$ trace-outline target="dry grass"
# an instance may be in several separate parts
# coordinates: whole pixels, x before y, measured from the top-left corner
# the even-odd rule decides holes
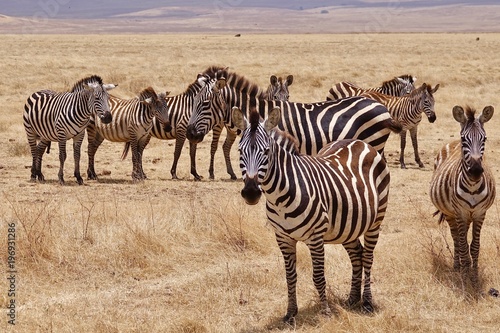
[[[17,284],[17,332],[143,332],[265,332],[269,331],[338,332],[497,332],[500,300],[487,295],[474,299],[453,271],[448,227],[437,225],[427,192],[435,152],[448,140],[457,138],[459,127],[450,116],[453,105],[468,103],[480,109],[489,104],[500,107],[498,92],[500,39],[498,34],[475,34],[298,35],[243,35],[240,39],[225,35],[201,35],[53,36],[1,35],[0,123],[1,245],[0,258],[6,263],[7,223],[16,222],[18,279]],[[389,207],[376,251],[373,272],[373,290],[377,311],[372,317],[342,307],[350,285],[350,263],[341,246],[327,248],[328,297],[335,314],[328,319],[320,315],[316,292],[311,280],[311,264],[306,246],[299,246],[298,285],[299,314],[296,328],[280,324],[286,308],[286,288],[283,262],[270,228],[265,223],[264,202],[248,208],[239,197],[241,182],[228,182],[221,153],[217,154],[216,181],[193,182],[189,172],[188,149],[184,148],[177,174],[185,180],[172,181],[169,174],[173,153],[173,141],[152,140],[144,154],[144,167],[149,179],[140,185],[131,183],[131,160],[119,161],[122,145],[104,142],[96,155],[96,172],[111,171],[99,181],[86,181],[84,186],[77,186],[72,176],[71,144],[65,169],[67,186],[57,185],[57,144],[44,159],[45,184],[28,183],[30,160],[22,122],[23,105],[28,95],[41,88],[66,89],[86,74],[99,74],[108,82],[120,84],[115,93],[129,98],[148,85],[178,95],[208,65],[226,65],[266,88],[270,75],[294,74],[291,100],[309,102],[323,100],[331,84],[346,79],[369,87],[399,74],[412,73],[420,83],[442,84],[436,95],[437,122],[432,125],[423,120],[420,129],[421,156],[427,167],[418,170],[409,148],[406,155],[408,170],[399,170],[399,137],[391,136],[386,148],[392,179]],[[489,212],[482,233],[480,272],[482,289],[500,288],[500,237],[499,208],[496,203]],[[500,178],[499,121],[496,115],[486,126],[488,134],[487,154],[494,171]],[[207,178],[209,139],[198,146],[198,171]],[[2,275],[0,305],[5,308],[8,302],[6,280]],[[11,329],[4,316],[0,330]],[[237,167],[237,151],[233,146],[233,167]],[[82,158],[82,171],[86,169],[86,158]]]

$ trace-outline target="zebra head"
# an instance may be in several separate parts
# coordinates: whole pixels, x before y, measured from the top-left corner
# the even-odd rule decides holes
[[[436,120],[436,115],[434,110],[434,106],[435,102],[433,94],[439,89],[439,83],[433,89],[431,85],[424,84],[420,88],[416,90],[413,94],[420,95],[420,103],[419,108],[424,111],[427,117],[429,122],[432,123]]]
[[[394,78],[395,82],[397,82],[397,85],[396,90],[402,93],[398,94],[401,96],[409,94],[413,91],[415,90],[414,82],[415,83],[417,79],[417,78],[413,76],[406,74],[407,75],[403,75]]]
[[[108,91],[116,87],[118,85],[110,84],[103,84],[102,81],[98,82],[94,81],[89,81],[84,84],[84,89],[89,93],[88,106],[90,110],[99,117],[104,124],[109,124],[112,120],[112,116],[110,112],[109,99],[109,95]]]
[[[259,113],[254,110],[250,113],[250,119],[248,122],[241,110],[237,107],[233,107],[231,114],[232,121],[238,129],[242,130],[242,136],[239,144],[240,160],[240,166],[244,182],[244,187],[240,193],[248,205],[254,205],[258,203],[261,196],[261,184],[267,172],[271,145],[270,132],[277,125],[281,118],[281,109],[275,108],[270,111],[268,116],[265,120],[261,120]]]
[[[267,93],[268,99],[272,100],[276,100],[289,101],[289,92],[288,88],[293,82],[293,75],[289,75],[284,81],[280,76],[279,78],[274,75],[270,76],[270,84],[268,88]]]
[[[140,103],[147,105],[150,109],[155,117],[163,124],[165,131],[170,131],[171,127],[169,117],[169,109],[166,98],[170,92],[163,93],[157,94],[152,87],[148,87],[142,91],[139,95],[139,99]]]
[[[467,106],[465,111],[461,106],[455,106],[452,111],[454,119],[461,124],[461,129],[460,133],[461,137],[461,141],[462,159],[465,171],[469,176],[471,180],[475,181],[479,180],[484,170],[482,164],[484,150],[486,139],[486,133],[483,124],[490,120],[494,112],[494,108],[491,106],[486,106],[478,117],[475,117],[475,110]]]
[[[186,136],[189,141],[193,143],[198,143],[203,141],[205,135],[219,123],[224,121],[224,116],[226,108],[226,104],[221,92],[221,91],[226,85],[226,78],[222,70],[221,73],[216,73],[215,77],[209,78],[200,78],[205,84],[204,88],[196,96],[193,108],[186,131]]]

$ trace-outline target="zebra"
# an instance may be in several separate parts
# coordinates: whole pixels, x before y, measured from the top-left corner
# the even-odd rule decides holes
[[[289,92],[288,88],[293,82],[293,75],[288,75],[285,81],[282,77],[277,78],[274,74],[270,78],[270,84],[266,92],[269,99],[278,100],[282,100],[289,101]]]
[[[95,74],[77,82],[70,92],[57,92],[49,90],[43,90],[33,93],[27,100],[24,108],[23,119],[25,129],[33,160],[31,170],[31,181],[45,181],[41,170],[43,154],[46,148],[48,153],[51,141],[57,141],[59,146],[59,154],[60,166],[58,176],[59,182],[62,186],[64,182],[63,168],[66,157],[66,141],[72,138],[75,164],[74,175],[79,185],[84,184],[81,176],[79,167],[81,146],[85,133],[85,129],[88,125],[92,115],[96,115],[104,123],[110,123],[112,119],[109,106],[109,95],[107,91],[117,86],[113,84],[104,84],[101,78]]]
[[[298,310],[296,296],[296,245],[299,240],[309,247],[313,264],[313,281],[319,294],[323,314],[331,313],[326,297],[326,285],[324,273],[324,244],[342,244],[349,254],[352,266],[352,279],[348,305],[355,306],[362,300],[362,309],[368,312],[374,312],[370,281],[373,252],[377,242],[381,224],[387,208],[390,178],[389,170],[384,158],[370,145],[360,140],[340,140],[327,144],[314,156],[300,154],[296,141],[291,135],[276,128],[282,119],[280,108],[273,108],[264,121],[260,121],[260,114],[256,111],[250,112],[249,122],[241,110],[234,106],[232,113],[233,123],[243,132],[239,145],[240,163],[244,184],[241,194],[247,204],[257,204],[263,191],[266,198],[266,211],[267,217],[275,232],[277,242],[284,258],[288,291],[288,306],[284,321],[293,322]],[[364,270],[364,290],[361,298],[361,291]],[[360,236],[364,237],[363,246],[360,240]]]
[[[438,210],[434,215],[440,214],[439,222],[446,220],[449,225],[454,245],[454,269],[460,271],[465,278],[471,272],[471,281],[477,287],[478,277],[478,263],[480,244],[480,233],[486,212],[493,204],[496,192],[495,181],[490,169],[486,163],[484,154],[486,135],[484,124],[492,118],[494,111],[493,106],[486,106],[477,117],[476,111],[470,107],[455,106],[452,111],[454,119],[461,125],[460,139],[447,144],[440,150],[435,159],[434,172],[431,179],[429,192],[431,200]],[[467,233],[472,222],[472,241],[469,246]]]
[[[231,178],[236,179],[231,166],[230,155],[230,148],[237,135],[236,129],[230,118],[230,107],[237,106],[245,112],[251,107],[255,107],[263,117],[268,111],[276,107],[281,109],[282,121],[279,125],[280,129],[287,131],[299,141],[301,153],[310,155],[315,154],[328,142],[347,138],[359,138],[372,145],[381,153],[391,131],[399,133],[401,129],[400,124],[393,120],[386,107],[375,101],[364,97],[357,97],[336,101],[312,103],[294,103],[287,101],[281,101],[267,100],[267,96],[264,91],[241,75],[227,71],[223,74],[217,73],[219,79],[206,85],[205,89],[211,92],[208,99],[198,104],[191,117],[188,128],[188,133],[193,133],[198,143],[212,129],[222,122],[230,129],[223,151]]]
[[[417,78],[409,74],[405,74],[394,78],[388,81],[384,81],[380,87],[368,88],[364,89],[365,91],[371,91],[393,96],[402,96],[406,95],[410,93],[415,89],[414,85],[417,79]],[[353,94],[353,90],[363,89],[361,88],[350,82],[343,81],[336,84],[329,90],[329,94],[327,96],[327,100],[335,100],[351,96],[356,96]]]
[[[436,115],[434,109],[435,100],[433,95],[438,89],[440,85],[438,83],[434,88],[424,82],[421,87],[402,97],[392,96],[371,91],[364,90],[356,87],[351,87],[352,96],[364,96],[370,98],[379,102],[387,107],[392,117],[401,124],[403,130],[399,133],[400,137],[400,167],[406,170],[406,165],[404,161],[404,153],[406,145],[406,136],[409,130],[414,152],[415,160],[420,168],[424,167],[419,155],[418,148],[418,141],[417,137],[418,125],[422,118],[422,110],[426,115],[430,124],[436,120]]]
[[[192,83],[188,87],[183,93],[175,96],[167,96],[166,100],[169,112],[168,126],[165,127],[160,120],[155,117],[153,121],[153,126],[151,130],[151,136],[161,140],[170,140],[175,139],[174,160],[170,172],[173,179],[179,179],[176,172],[178,163],[186,137],[186,130],[193,108],[199,103],[203,102],[206,98],[203,94],[208,93],[204,88],[209,81],[214,81],[215,73],[220,67],[212,66],[205,71],[197,75],[197,79]],[[195,180],[201,180],[202,177],[196,172],[196,162],[195,158],[196,152],[196,143],[190,142],[190,150],[191,172]]]
[[[140,92],[138,97],[131,99],[123,99],[113,96],[109,96],[110,108],[113,119],[112,123],[105,124],[98,119],[92,119],[87,129],[88,141],[88,167],[87,171],[88,179],[97,179],[97,175],[94,168],[94,160],[96,152],[98,148],[104,139],[114,142],[126,142],[122,156],[123,160],[126,156],[131,145],[132,147],[132,159],[133,163],[132,178],[136,182],[147,178],[143,170],[142,163],[142,157],[143,151],[149,142],[151,137],[150,131],[153,124],[153,117],[155,117],[164,125],[168,123],[168,109],[166,99],[165,99],[169,92],[157,94],[151,86]]]
[[[215,154],[218,147],[218,142],[223,129],[226,128],[227,134],[226,138],[223,144],[223,150],[225,158],[227,172],[232,180],[236,180],[237,178],[233,170],[229,157],[226,158],[226,153],[228,155],[236,136],[239,134],[237,130],[236,133],[226,126],[224,122],[220,122],[212,128],[213,134],[211,146],[211,155],[209,169],[209,179],[215,179],[214,168]],[[292,84],[293,80],[293,76],[289,74],[285,82],[281,77],[277,78],[274,74],[270,78],[270,84],[264,96],[265,99],[288,101],[289,95],[288,86]],[[200,139],[197,132],[192,130],[195,128],[190,124],[187,130],[187,137],[190,142],[200,142],[204,139],[202,135]],[[222,81],[218,81],[218,87],[215,87],[216,90],[223,88],[224,84],[224,72],[220,68],[217,74],[214,76],[216,79],[218,74]],[[212,84],[216,84],[215,80]],[[190,118],[190,123],[193,121]],[[203,102],[208,103],[208,101],[204,101]]]

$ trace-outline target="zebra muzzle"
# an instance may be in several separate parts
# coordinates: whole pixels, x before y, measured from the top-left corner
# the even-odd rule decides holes
[[[105,124],[107,124],[111,123],[112,119],[112,114],[108,111],[109,112],[105,112],[102,116],[100,116],[101,121]]]
[[[254,205],[258,203],[260,199],[262,192],[260,186],[259,186],[256,178],[246,178],[244,187],[241,191],[241,195],[244,199],[246,203],[250,205]]]
[[[187,129],[186,130],[186,138],[192,143],[199,143],[203,141],[204,137],[204,133],[197,131],[194,125],[188,125]]]

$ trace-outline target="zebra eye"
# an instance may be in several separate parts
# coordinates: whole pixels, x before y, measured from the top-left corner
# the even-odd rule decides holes
[[[269,147],[266,147],[264,150],[263,154],[266,155],[268,155],[269,151]]]

